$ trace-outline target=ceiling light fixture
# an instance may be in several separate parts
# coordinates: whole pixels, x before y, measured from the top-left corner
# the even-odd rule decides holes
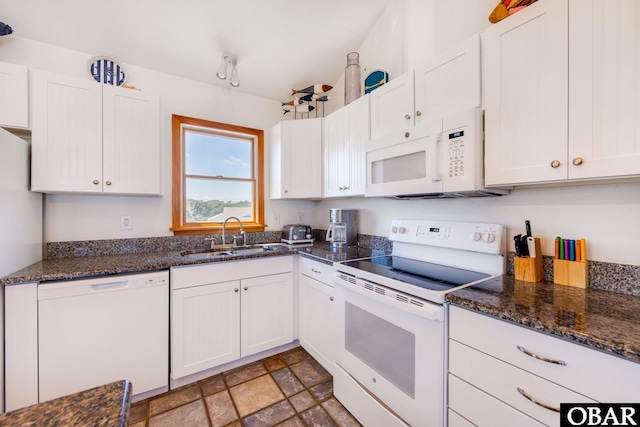
[[[229,82],[231,86],[236,87],[240,85],[237,68],[237,61],[236,56],[230,53],[226,52],[222,55],[222,60],[219,68],[216,74],[218,78],[224,80],[227,78],[229,66],[231,67],[231,76]]]

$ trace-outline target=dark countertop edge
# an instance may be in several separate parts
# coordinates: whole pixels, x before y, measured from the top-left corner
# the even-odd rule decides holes
[[[0,285],[6,286],[40,282],[45,282],[102,277],[119,274],[131,274],[141,272],[157,271],[182,266],[207,264],[223,262],[300,254],[308,258],[331,265],[336,252],[331,249],[327,243],[317,243],[312,246],[275,246],[273,251],[255,254],[222,256],[214,258],[202,259],[188,259],[180,255],[187,251],[148,252],[128,254],[106,255],[92,257],[58,258],[40,261],[0,279]],[[353,259],[371,256],[372,249],[356,247],[350,247],[338,252],[346,259]]]
[[[124,427],[128,426],[130,408],[132,397],[132,383],[127,380],[120,380],[37,404],[5,413],[0,415],[0,425],[12,426],[37,425],[60,426],[87,425],[117,427]],[[117,419],[117,424],[112,423]]]
[[[518,314],[513,314],[506,310],[502,309],[497,309],[491,305],[468,299],[462,296],[451,294],[447,294],[445,300],[451,304],[472,311],[484,314],[499,320],[507,321],[515,325],[539,332],[576,344],[582,345],[592,349],[601,351],[611,355],[623,358],[625,360],[640,363],[640,353],[627,349],[619,343],[614,342],[604,337],[597,337],[582,333],[573,329],[550,324],[539,318],[529,318],[524,323]]]

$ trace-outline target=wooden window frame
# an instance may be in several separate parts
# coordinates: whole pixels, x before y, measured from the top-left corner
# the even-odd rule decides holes
[[[222,230],[222,223],[186,223],[184,215],[184,195],[185,187],[183,134],[184,130],[183,125],[202,127],[223,131],[251,135],[256,138],[256,147],[252,156],[254,163],[254,171],[256,183],[253,204],[253,221],[243,221],[242,224],[245,232],[260,232],[265,230],[264,217],[264,131],[262,130],[177,115],[172,115],[172,226],[170,230],[176,235],[213,234],[220,234]],[[228,223],[228,230],[234,232],[239,230],[238,222],[234,221]]]

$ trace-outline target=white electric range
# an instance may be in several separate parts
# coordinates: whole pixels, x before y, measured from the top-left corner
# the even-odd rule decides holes
[[[335,396],[365,425],[440,427],[445,424],[445,370],[446,308],[443,304],[446,294],[505,273],[506,231],[499,224],[422,220],[393,220],[388,238],[393,242],[393,254],[334,263],[336,341],[335,355],[338,367],[334,380]]]

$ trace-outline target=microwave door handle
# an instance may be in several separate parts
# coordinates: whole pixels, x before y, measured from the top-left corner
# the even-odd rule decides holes
[[[440,144],[442,137],[442,132],[437,132],[439,133],[434,134],[435,142],[429,145],[431,149],[428,162],[430,163],[430,180],[436,182],[442,179],[439,172],[439,166],[438,145]]]

